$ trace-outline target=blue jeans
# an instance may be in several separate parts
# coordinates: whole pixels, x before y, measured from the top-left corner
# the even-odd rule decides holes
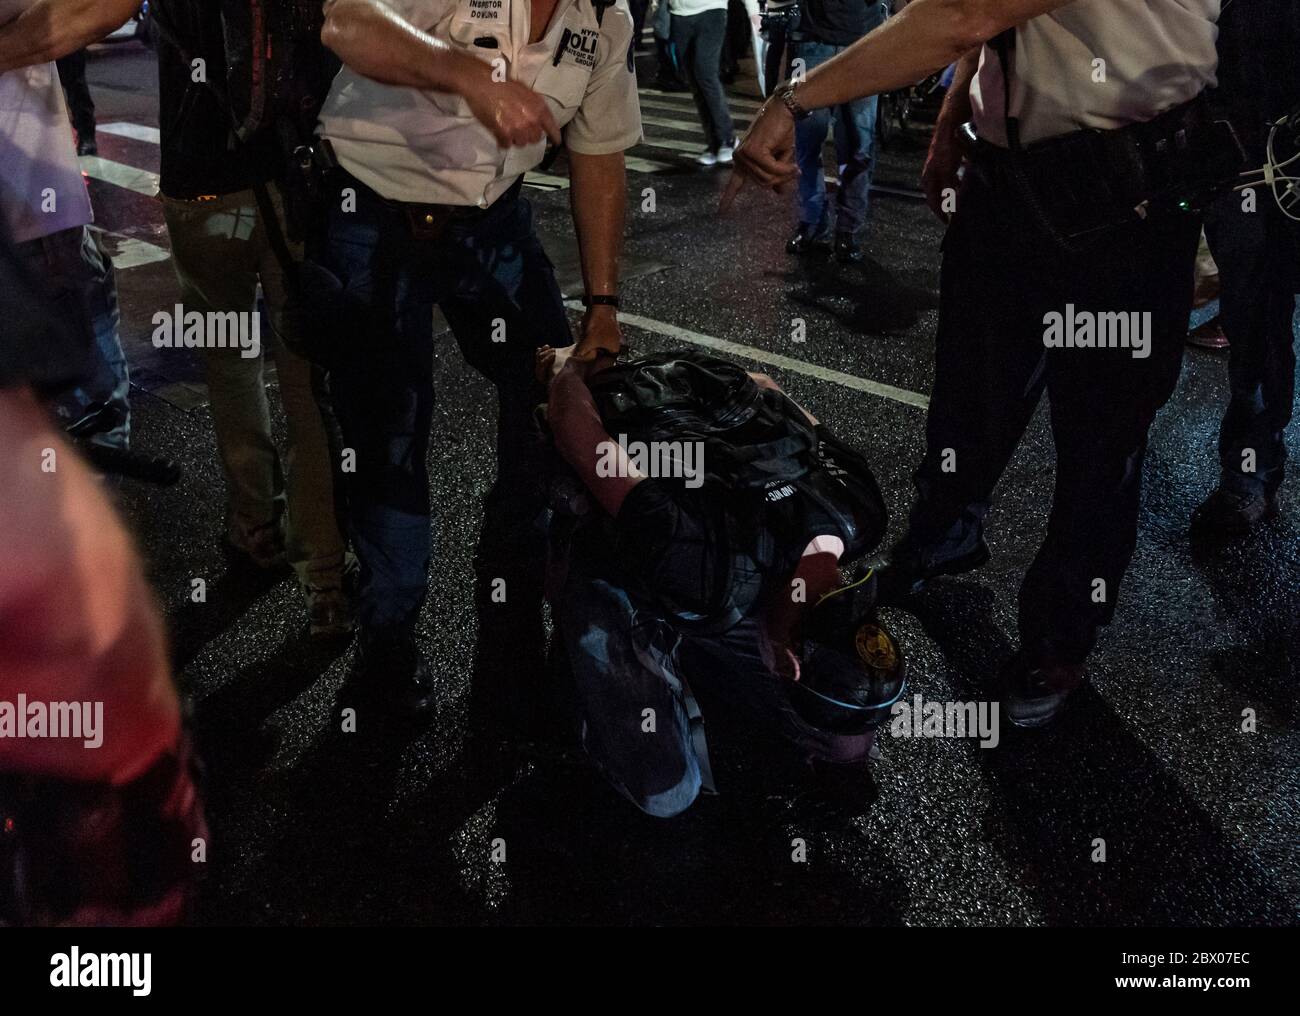
[[[739,709],[816,757],[845,761],[844,748],[858,746],[864,756],[871,740],[853,741],[815,729],[797,715],[774,668],[771,645],[758,618],[748,617],[725,633],[708,635],[682,634],[654,608],[613,580],[608,561],[602,559],[601,543],[589,529],[568,530],[560,523],[553,525],[548,586],[556,627],[570,670],[581,743],[595,766],[618,792],[642,811],[656,817],[671,817],[688,809],[702,789],[713,790],[702,723],[690,688],[707,689],[715,702]]]
[[[112,260],[88,226],[64,230],[16,245],[17,256],[34,278],[44,282],[44,295],[72,318],[85,335],[88,352],[85,375],[78,384],[53,398],[53,408],[62,425],[96,444],[123,450],[129,445],[130,422],[128,365],[119,337],[120,316]]]
[[[1296,378],[1295,325],[1296,297],[1300,290],[1300,227],[1284,218],[1266,188],[1257,189],[1258,210],[1243,212],[1241,195],[1228,191],[1211,209],[1206,221],[1207,237],[1221,274],[1220,321],[1230,344],[1229,361],[1230,401],[1221,425],[1219,451],[1223,486],[1235,492],[1273,494],[1282,484],[1287,453],[1283,434],[1292,417]]]
[[[816,239],[828,239],[832,231],[830,210],[826,197],[822,152],[828,130],[833,126],[840,185],[837,193],[834,232],[839,235],[855,236],[865,223],[868,213],[871,178],[874,167],[877,97],[871,97],[817,110],[796,125],[796,156],[799,172],[800,221]],[[791,58],[804,60],[804,70],[808,71],[829,60],[848,47],[805,40],[793,43]]]
[[[433,309],[440,307],[466,360],[493,383],[498,395],[497,477],[485,501],[485,529],[502,537],[480,547],[476,562],[507,581],[512,603],[531,585],[540,608],[544,542],[543,457],[532,414],[545,395],[534,375],[534,351],[541,345],[565,346],[573,341],[552,265],[534,231],[530,205],[513,189],[485,210],[469,208],[451,220],[437,237],[415,236],[405,207],[381,198],[358,181],[341,174],[334,189],[355,188],[357,210],[345,213],[336,194],[323,234],[308,241],[304,297],[328,350],[329,384],[346,451],[355,452],[355,470],[343,472],[350,529],[360,566],[359,617],[365,634],[409,638],[427,593],[431,542],[430,483],[427,464],[433,407]]]

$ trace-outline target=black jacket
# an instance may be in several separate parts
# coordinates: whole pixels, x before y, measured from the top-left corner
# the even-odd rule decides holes
[[[167,196],[181,198],[236,192],[256,183],[281,179],[292,145],[285,121],[292,119],[295,134],[309,133],[338,64],[319,43],[320,0],[263,0],[258,5],[263,28],[256,31],[252,0],[154,0],[152,9],[157,28],[162,153],[161,190]],[[262,68],[263,91],[255,96],[252,83],[255,52],[271,54]],[[236,142],[236,124],[246,134],[243,142]]]
[[[801,40],[814,41],[840,46],[849,46],[884,22],[886,15],[885,5],[879,0],[801,0],[798,36]]]

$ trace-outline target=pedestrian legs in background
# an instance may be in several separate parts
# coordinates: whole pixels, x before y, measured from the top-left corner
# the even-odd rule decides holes
[[[1220,295],[1220,278],[1219,271],[1209,247],[1207,238],[1203,232],[1197,258],[1193,310],[1199,309],[1218,299]],[[1188,343],[1198,348],[1211,349],[1227,349],[1228,341],[1223,332],[1220,317],[1216,314],[1189,331]]]
[[[1199,529],[1228,535],[1244,533],[1279,511],[1278,496],[1287,457],[1284,432],[1291,419],[1296,381],[1295,323],[1296,297],[1300,290],[1300,225],[1284,217],[1269,196],[1260,195],[1257,207],[1246,212],[1241,195],[1230,191],[1216,202],[1207,219],[1207,236],[1220,272],[1220,323],[1230,345],[1229,364],[1230,400],[1222,422],[1218,446],[1221,469],[1220,485],[1198,508],[1193,520]]]
[[[84,381],[53,398],[55,415],[71,434],[92,443],[120,451],[128,450],[130,435],[129,373],[119,334],[119,311],[113,262],[90,227],[76,227],[18,245],[15,253],[34,277],[44,282],[45,295],[51,303],[67,310],[85,336],[88,355]]]
[[[833,244],[836,256],[842,263],[859,263],[863,257],[857,239],[867,219],[876,140],[877,96],[819,109],[796,125],[796,158],[800,171],[798,189],[801,222],[786,249],[795,254],[829,250]],[[807,40],[794,43],[791,53],[810,70],[847,48]],[[823,165],[823,150],[828,130],[833,130],[839,181],[833,217],[827,197]]]
[[[677,52],[685,67],[707,141],[707,148],[695,159],[699,164],[707,166],[730,163],[735,144],[734,128],[719,74],[719,60],[727,22],[727,12],[722,10],[708,10],[696,15],[684,16],[674,15],[672,19],[672,36]]]
[[[81,49],[57,61],[58,72],[67,101],[73,126],[77,136],[77,155],[97,155],[95,108],[86,77],[87,50]]]
[[[652,17],[658,68],[654,86],[661,91],[678,92],[689,90],[689,86],[686,82],[681,57],[673,40],[672,33],[672,25],[673,17],[670,12],[667,0],[657,0]]]
[[[792,44],[789,39],[789,30],[786,21],[774,21],[765,31],[768,43],[765,59],[764,71],[765,97],[770,97],[777,85],[783,81],[788,67],[787,50]],[[772,11],[774,4],[768,3],[768,10]]]
[[[185,311],[252,314],[260,281],[269,317],[262,334],[269,338],[288,427],[288,443],[283,461],[272,438],[263,355],[247,357],[239,346],[201,350],[219,451],[228,487],[228,542],[262,568],[272,568],[285,561],[292,565],[307,601],[312,634],[329,636],[351,632],[352,618],[345,590],[347,557],[334,507],[333,476],[322,412],[314,396],[311,364],[292,349],[295,325],[283,273],[271,247],[252,192],[244,191],[201,203],[164,199],[164,209]]]

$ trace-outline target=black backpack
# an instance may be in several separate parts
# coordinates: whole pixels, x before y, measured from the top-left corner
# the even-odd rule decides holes
[[[688,607],[657,589],[639,589],[680,626],[698,635],[726,631],[752,613],[771,583],[785,581],[796,566],[806,544],[810,517],[819,521],[819,530],[835,532],[846,543],[845,564],[871,550],[883,536],[888,521],[884,504],[867,462],[823,428],[814,426],[795,403],[782,393],[759,385],[741,367],[698,351],[679,351],[648,356],[617,365],[592,377],[589,385],[608,434],[631,442],[698,443],[703,450],[703,484],[691,487],[680,475],[659,477],[690,510],[706,520],[711,542],[707,555],[713,562],[697,600]]]
[[[319,114],[341,62],[321,42],[324,15],[321,0],[221,0],[221,16],[227,61],[225,78],[237,136],[242,142],[263,128],[274,130],[286,155],[311,141]]]

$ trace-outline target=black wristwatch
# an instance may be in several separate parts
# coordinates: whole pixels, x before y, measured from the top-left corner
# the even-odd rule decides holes
[[[788,82],[778,86],[773,93],[786,107],[795,121],[802,121],[812,114],[799,103],[796,97],[796,90],[802,82]]]
[[[617,309],[620,307],[620,299],[617,295],[609,294],[597,294],[584,297],[583,302],[585,306],[604,305],[611,306]]]

